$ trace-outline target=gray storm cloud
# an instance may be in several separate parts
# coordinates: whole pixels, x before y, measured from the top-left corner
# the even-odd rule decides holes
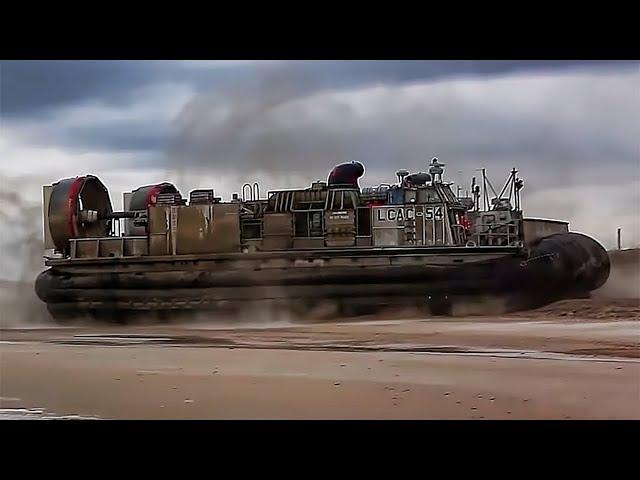
[[[375,131],[376,124],[353,121],[349,102],[333,102],[328,108],[334,108],[332,124],[315,122],[316,133],[312,137],[302,127],[288,124],[289,136],[278,122],[284,114],[298,114],[303,125],[314,114],[298,104],[295,113],[287,106],[330,93],[355,91],[377,87],[394,88],[460,79],[488,79],[517,75],[560,75],[570,72],[596,72],[613,73],[637,70],[639,62],[565,61],[308,61],[231,63],[223,68],[212,62],[147,61],[4,61],[0,63],[0,112],[4,126],[18,132],[30,145],[57,146],[76,152],[102,151],[137,152],[149,158],[168,152],[171,164],[196,165],[218,160],[224,164],[246,154],[264,170],[290,168],[293,163],[286,157],[295,155],[329,163],[335,158],[371,151],[393,153],[411,149],[410,144],[426,133],[410,134],[415,129],[409,113],[394,120],[409,124],[402,131],[389,122],[382,124],[383,129]],[[195,94],[176,120],[178,134],[171,136],[169,119],[162,115],[121,117],[111,122],[95,122],[90,111],[85,119],[75,118],[73,123],[64,120],[68,112],[83,106],[99,105],[108,110],[125,112],[142,101],[153,105],[152,95],[161,103],[172,97],[172,91],[153,91],[160,83]],[[434,113],[425,126],[433,130],[451,117],[456,122],[456,112],[422,105],[417,100],[416,121],[431,107]],[[502,148],[475,142],[479,149]],[[138,168],[156,167],[141,160]],[[473,130],[462,125],[466,133]],[[311,148],[320,153],[309,154]],[[379,140],[372,143],[368,136]]]
[[[502,169],[517,165],[536,173],[539,179],[551,182],[570,182],[573,178],[612,164],[627,172],[637,166],[640,129],[636,113],[640,107],[637,69],[613,78],[595,73],[548,77],[513,76],[479,80],[452,80],[411,85],[378,85],[352,90],[323,90],[314,76],[284,66],[259,77],[251,88],[244,85],[196,95],[176,118],[169,156],[171,166],[253,171],[276,175],[293,171],[318,176],[337,162],[354,159],[364,162],[373,176],[397,167],[421,168],[430,155],[437,155],[463,169],[492,165]]]
[[[564,61],[313,61],[267,62],[203,62],[181,61],[68,61],[53,60],[49,61],[0,61],[0,107],[4,118],[54,113],[55,109],[70,104],[97,99],[116,105],[125,105],[131,101],[134,90],[160,82],[186,82],[199,89],[208,89],[230,85],[252,85],[264,75],[278,76],[280,71],[286,71],[288,75],[306,77],[305,82],[297,82],[297,89],[301,94],[317,88],[348,88],[380,82],[387,84],[403,83],[459,75],[486,75],[507,74],[520,71],[563,70],[570,68],[586,68],[605,65],[622,66],[630,62]]]

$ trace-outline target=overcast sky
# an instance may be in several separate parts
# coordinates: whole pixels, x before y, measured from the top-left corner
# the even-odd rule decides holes
[[[640,243],[640,62],[555,61],[286,61],[1,61],[0,66],[0,160],[2,164],[0,225],[5,243],[9,224],[19,223],[20,211],[40,202],[40,185],[68,176],[89,173],[99,175],[111,190],[115,207],[121,207],[121,192],[163,179],[175,182],[186,196],[191,188],[212,187],[226,199],[246,181],[259,181],[263,190],[306,185],[317,178],[324,178],[333,164],[356,159],[367,167],[363,185],[394,181],[397,169],[424,170],[430,158],[437,155],[446,165],[445,178],[467,186],[476,168],[486,167],[494,184],[502,184],[511,167],[517,167],[526,181],[522,199],[526,215],[568,219],[572,229],[590,234],[609,247],[615,246],[615,227],[623,227],[623,238],[629,246]],[[0,277],[9,275],[11,259],[2,260]]]

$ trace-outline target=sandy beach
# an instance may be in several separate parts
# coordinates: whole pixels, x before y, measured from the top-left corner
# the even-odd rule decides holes
[[[14,330],[2,332],[1,359],[1,409],[39,409],[65,416],[136,419],[352,418],[431,419],[640,418],[640,357],[638,347],[638,320],[539,319],[503,318],[475,320],[401,320],[335,323],[309,326],[217,330],[199,327],[96,327]]]
[[[640,300],[632,293],[615,296],[616,290],[608,286],[589,299],[567,300],[533,311],[504,316],[490,315],[453,318],[419,318],[394,315],[299,324],[291,319],[265,318],[230,319],[221,323],[202,318],[187,324],[122,326],[87,324],[57,326],[43,322],[7,322],[7,317],[19,312],[4,310],[4,327],[0,331],[0,418],[194,419],[640,419]]]

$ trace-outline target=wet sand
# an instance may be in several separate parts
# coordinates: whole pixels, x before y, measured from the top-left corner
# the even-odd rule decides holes
[[[0,347],[0,408],[42,408],[60,415],[132,419],[509,419],[611,419],[640,418],[640,390],[639,319],[582,319],[531,315],[525,320],[522,316],[463,319],[400,319],[381,321],[340,322],[272,328],[218,329],[200,324],[175,326],[43,328],[2,330]]]

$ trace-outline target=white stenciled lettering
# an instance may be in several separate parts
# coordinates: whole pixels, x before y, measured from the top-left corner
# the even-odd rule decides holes
[[[432,220],[433,218],[433,208],[431,207],[429,207],[425,209],[425,218],[428,220]]]
[[[413,220],[416,216],[420,217],[423,216],[423,212],[420,210],[417,211],[413,208],[408,208],[400,207],[396,209],[392,208],[381,208],[377,209],[377,220],[381,222],[390,221],[398,221]],[[432,219],[433,217],[433,211],[430,212]]]

